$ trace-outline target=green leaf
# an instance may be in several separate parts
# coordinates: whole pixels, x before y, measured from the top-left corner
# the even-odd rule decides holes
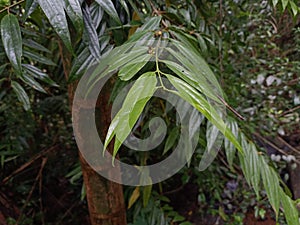
[[[64,0],[65,2],[65,9],[67,13],[67,14],[72,22],[78,33],[81,34],[83,30],[83,16],[80,3],[78,0]]]
[[[275,211],[276,217],[277,218],[278,217],[280,200],[279,197],[279,193],[280,189],[278,176],[274,170],[274,169],[269,166],[268,165],[265,161],[264,163],[264,159],[260,159],[262,160],[261,167],[260,167],[263,183],[265,189],[269,200],[274,211]]]
[[[200,46],[201,52],[203,55],[207,55],[208,51],[208,48],[205,40],[201,35],[197,34],[197,37],[199,45]]]
[[[51,54],[51,51],[40,44],[31,39],[23,39],[23,45],[38,51],[43,51],[43,52]]]
[[[224,137],[220,132],[220,131],[216,126],[209,122],[207,123],[206,136],[207,144],[206,149],[203,155],[199,165],[199,169],[202,171],[206,169],[213,161],[216,157],[222,145]],[[222,119],[221,115],[220,118]]]
[[[95,0],[104,10],[112,19],[120,25],[122,25],[122,22],[121,22],[117,12],[112,1],[110,0]]]
[[[261,168],[264,167],[265,160],[261,159],[255,146],[252,142],[249,143],[246,138],[244,134],[241,134],[240,140],[244,151],[244,154],[239,154],[241,165],[243,172],[248,183],[253,187],[255,192],[258,197],[259,195],[259,191],[261,174],[262,174]]]
[[[119,1],[122,6],[124,9],[128,17],[130,17],[130,12],[127,4],[125,0],[121,0]]]
[[[93,63],[95,59],[93,55],[90,54],[90,52],[89,48],[85,48],[73,61],[73,63],[68,81],[68,82],[72,82],[80,78],[85,72],[89,66]]]
[[[222,119],[212,105],[199,93],[192,87],[188,84],[183,81],[182,80],[170,75],[166,75],[168,79],[177,90],[177,91],[173,93],[176,94],[183,99],[188,102],[195,108],[200,112],[213,124],[234,144],[238,151],[243,152],[242,148],[239,142],[235,136],[233,134],[226,126],[226,125]]]
[[[278,3],[279,0],[272,0],[273,6],[275,7]]]
[[[17,17],[12,14],[8,14],[3,17],[3,18],[1,22],[1,35],[6,54],[13,67],[19,75],[22,73],[21,63],[22,51],[22,40],[21,33],[18,20]]]
[[[127,64],[133,60],[143,55],[147,54],[148,48],[144,46],[133,46],[130,42],[129,44],[125,44],[112,50],[108,55],[107,57],[102,58],[100,63],[93,73],[91,75],[88,81],[88,85],[89,85],[87,92],[88,93],[99,80],[107,74],[111,72],[114,72],[123,66]],[[108,68],[106,67],[109,66]]]
[[[62,40],[65,45],[70,52],[73,52],[72,48],[70,35],[67,21],[64,9],[64,5],[62,1],[63,0],[38,0],[39,4],[49,21],[51,25],[52,25],[56,32]]]
[[[37,8],[38,4],[37,0],[27,0],[26,3],[25,8],[25,12],[23,16],[23,21],[27,20],[27,19],[33,12],[36,8]]]
[[[26,111],[30,109],[30,103],[29,98],[27,94],[23,88],[20,84],[14,81],[11,81],[11,85],[17,96],[19,101],[23,103],[23,106]]]
[[[294,16],[297,16],[299,8],[298,7],[293,1],[288,2],[290,3],[291,9],[293,13]]]
[[[36,90],[42,92],[42,93],[46,93],[46,92],[43,88],[34,78],[30,76],[25,72],[26,73],[22,73],[21,77],[20,77],[23,82],[24,82]]]
[[[25,71],[34,77],[52,86],[58,87],[58,86],[47,74],[43,72],[38,68],[32,65],[28,64],[22,64],[23,67]]]
[[[4,71],[5,69],[8,64],[8,63],[1,65],[0,68],[0,76]]]
[[[133,60],[129,63],[123,66],[120,70],[118,74],[121,80],[126,81],[130,80],[133,76],[137,74],[147,63],[151,58],[153,56],[150,54],[145,54]]]
[[[116,136],[115,145],[113,156],[116,155],[121,143],[123,143],[127,137],[130,133],[137,120],[142,112],[146,104],[155,92],[156,88],[157,79],[156,78],[155,72],[147,72],[141,76],[136,80],[134,84],[129,91],[127,95],[121,108],[112,121],[110,126],[108,130],[104,145],[104,152],[107,147],[109,143],[112,139],[114,135]]]
[[[209,66],[200,54],[198,50],[197,49],[192,47],[188,48],[182,43],[178,41],[174,40],[172,40],[172,42],[178,49],[181,54],[182,55],[190,60],[193,66],[191,67],[191,71],[197,72],[197,73],[193,75],[197,78],[199,76],[198,73],[200,73],[206,79],[206,83],[208,83],[215,91],[219,92],[221,92],[217,94],[222,94],[222,90],[217,79],[212,71]]]
[[[235,157],[236,149],[232,143],[226,138],[225,138],[224,142],[225,151],[228,163],[231,169],[233,168],[233,162]],[[235,121],[231,121],[227,123],[227,126],[232,132],[235,137],[238,138],[238,126],[236,122]]]
[[[138,187],[136,187],[133,192],[129,199],[128,208],[129,210],[135,202],[136,202],[140,195],[140,188]]]
[[[154,31],[160,28],[160,24],[162,17],[160,16],[156,16],[154,17],[150,17],[146,18],[146,20],[142,26],[136,30],[136,32],[147,31]]]
[[[186,219],[184,217],[180,215],[176,215],[172,220],[173,223],[177,222],[181,222],[182,221]]]
[[[179,131],[178,127],[174,127],[171,131],[166,141],[164,148],[163,155],[165,154],[172,148],[176,141],[178,137]]]
[[[83,8],[83,19],[85,26],[84,25],[85,31],[87,34],[86,36],[88,40],[88,44],[90,52],[94,57],[96,59],[100,59],[101,56],[100,47],[97,31],[93,21],[92,20],[88,5]]]
[[[283,11],[285,10],[289,2],[289,0],[281,0]]]
[[[291,198],[284,193],[282,189],[280,189],[280,198],[284,212],[285,217],[288,224],[289,225],[299,225],[299,214],[297,209],[296,208],[294,203]]]
[[[152,189],[152,185],[146,185],[148,186],[144,186],[143,189],[143,205],[145,208],[148,204],[151,194]]]
[[[23,53],[24,57],[25,57],[29,59],[43,64],[52,66],[56,66],[56,65],[52,60],[41,55],[37,53],[30,51],[26,51],[25,49]]]

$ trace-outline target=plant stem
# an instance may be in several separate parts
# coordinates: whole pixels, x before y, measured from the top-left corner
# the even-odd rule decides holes
[[[24,2],[26,0],[20,0],[20,1],[6,7],[1,10],[0,9],[0,13],[1,13],[7,10],[9,11],[9,9]]]

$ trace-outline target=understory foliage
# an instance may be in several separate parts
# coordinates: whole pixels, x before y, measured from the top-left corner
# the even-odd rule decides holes
[[[75,141],[72,135],[70,108],[70,86],[78,81],[92,64],[99,63],[86,84],[87,93],[103,78],[113,73],[114,87],[110,101],[119,101],[118,96],[127,84],[132,84],[115,115],[107,132],[103,151],[114,139],[114,158],[118,153],[121,160],[138,165],[149,165],[167,157],[178,145],[181,130],[178,116],[171,105],[154,96],[155,91],[164,91],[180,97],[182,106],[188,104],[201,114],[203,120],[193,125],[197,128],[189,130],[186,138],[197,136],[197,147],[193,158],[191,154],[191,146],[184,146],[182,154],[188,161],[188,166],[179,171],[178,175],[158,184],[138,187],[125,187],[125,193],[128,209],[128,223],[133,225],[146,224],[190,224],[186,214],[172,206],[172,197],[165,193],[172,192],[173,184],[184,187],[192,182],[197,188],[197,201],[199,213],[205,218],[204,211],[217,215],[227,224],[241,224],[249,208],[255,208],[255,213],[263,218],[266,209],[272,208],[276,220],[289,225],[299,225],[299,217],[295,201],[266,152],[258,147],[253,139],[255,132],[261,135],[281,133],[288,134],[298,129],[299,119],[299,61],[300,42],[290,42],[287,47],[285,38],[299,39],[299,8],[297,1],[287,0],[263,1],[259,4],[241,0],[231,1],[201,1],[179,0],[162,1],[102,0],[89,1],[75,0],[27,0],[23,1],[0,1],[1,38],[0,47],[0,102],[1,140],[0,145],[1,169],[1,194],[10,189],[15,200],[14,206],[20,209],[6,215],[11,224],[82,224],[80,216],[86,209],[77,214],[64,207],[64,211],[53,221],[44,196],[54,193],[46,189],[47,184],[58,182],[62,189],[72,182],[68,196],[76,202],[70,210],[80,208],[84,203],[85,191],[82,187],[82,173],[78,164]],[[149,120],[157,116],[164,118],[168,127],[166,138],[155,151],[138,153],[121,145],[131,133],[142,139],[149,137]],[[212,165],[204,165],[199,162],[203,159],[211,160]],[[286,31],[282,28],[286,23],[295,28]],[[71,57],[71,62],[64,62],[66,54]],[[242,200],[245,206],[238,206]],[[223,116],[226,110],[229,115]]]

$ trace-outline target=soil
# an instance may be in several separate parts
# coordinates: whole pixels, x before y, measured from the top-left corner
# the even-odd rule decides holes
[[[254,213],[255,212],[248,212],[246,215],[245,220],[244,218],[244,223],[242,224],[247,225],[276,225],[276,221],[274,221],[269,215],[265,220],[257,219],[255,218]]]

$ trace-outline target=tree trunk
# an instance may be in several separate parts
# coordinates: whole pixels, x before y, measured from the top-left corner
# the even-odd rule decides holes
[[[79,151],[79,156],[81,164],[87,199],[91,223],[93,225],[126,225],[126,213],[122,185],[112,182],[101,176],[87,163],[81,153]],[[109,100],[112,84],[104,88],[104,92],[98,101],[96,110],[101,114],[101,119],[97,119],[98,122],[99,132],[102,139],[105,135],[110,123],[110,115],[111,108],[109,104]],[[61,41],[59,44],[61,57],[63,62],[64,72],[67,80],[68,79],[71,66],[71,62],[72,56],[64,47]],[[70,108],[72,109],[72,104],[76,88],[76,84],[70,84],[68,87],[68,92],[70,104]],[[110,145],[108,150],[112,153],[112,146]]]

